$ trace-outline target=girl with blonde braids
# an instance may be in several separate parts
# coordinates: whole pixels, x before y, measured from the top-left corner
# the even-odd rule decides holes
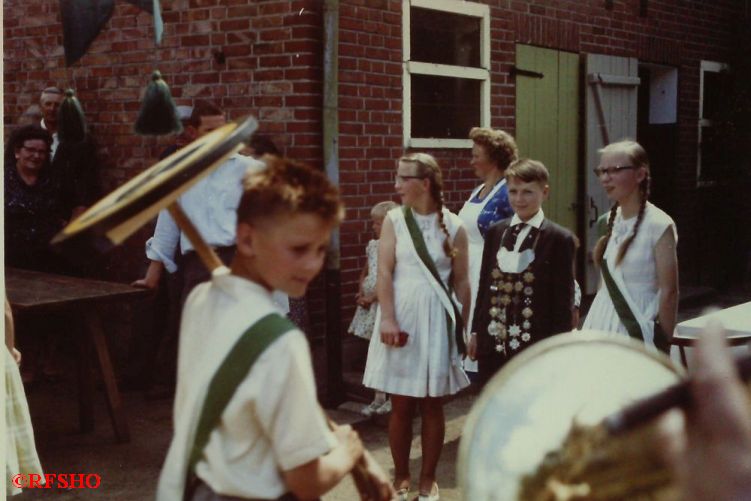
[[[603,224],[602,236],[595,246],[594,253],[595,262],[601,266],[602,283],[582,327],[615,332],[643,340],[648,347],[667,351],[676,321],[678,297],[677,231],[673,219],[648,201],[650,178],[649,160],[643,147],[634,141],[624,140],[608,145],[599,151],[601,156],[600,165],[594,170],[610,200],[615,202],[607,217],[607,225]]]
[[[371,339],[364,379],[365,386],[392,394],[392,412],[389,425],[389,438],[395,469],[395,483],[399,500],[407,500],[410,488],[409,456],[412,439],[412,423],[416,408],[420,408],[422,420],[422,466],[419,478],[419,501],[434,501],[439,499],[435,475],[444,439],[445,423],[441,397],[453,394],[470,384],[462,367],[463,331],[455,329],[467,315],[470,305],[470,291],[468,279],[467,236],[459,218],[444,207],[442,191],[443,182],[440,167],[431,155],[416,153],[399,159],[395,182],[395,190],[401,197],[403,206],[389,211],[384,221],[379,242],[377,292],[380,309],[375,324],[377,329]],[[452,289],[461,303],[461,312],[452,299]]]

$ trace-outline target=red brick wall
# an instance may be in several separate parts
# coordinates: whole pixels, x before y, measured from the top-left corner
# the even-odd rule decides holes
[[[110,189],[149,165],[170,139],[141,138],[130,132],[155,57],[179,104],[190,104],[194,98],[213,98],[234,118],[251,112],[260,118],[262,131],[270,133],[288,155],[320,166],[322,158],[322,0],[178,0],[162,3],[166,34],[161,48],[154,50],[152,18],[125,2],[118,2],[115,14],[88,52],[71,70],[64,67],[59,9],[57,0],[4,1],[5,57],[5,123],[13,123],[26,107],[37,100],[39,90],[48,85],[75,86],[100,149],[104,186]],[[709,2],[682,0],[650,0],[646,17],[639,17],[639,0],[614,0],[610,11],[603,0],[478,0],[491,6],[492,126],[515,132],[515,81],[508,73],[515,60],[516,42],[572,51],[636,57],[641,61],[673,65],[679,68],[679,147],[676,216],[681,234],[681,265],[695,267],[697,258],[688,251],[701,205],[695,203],[696,129],[699,65],[701,59],[726,61],[732,48],[732,31],[749,18],[737,0]],[[371,237],[368,212],[374,203],[393,197],[392,179],[396,160],[402,153],[401,0],[341,0],[339,42],[340,185],[348,208],[348,219],[342,228],[343,324],[351,317],[358,274],[364,264],[364,246]],[[468,167],[469,151],[461,149],[432,151],[444,166],[447,206],[457,211],[476,182]],[[146,230],[117,253],[112,275],[130,278],[143,262],[142,246]],[[220,65],[213,53],[222,51],[227,61]]]
[[[152,164],[160,151],[170,143],[170,138],[137,137],[131,130],[140,106],[140,98],[154,68],[160,69],[178,104],[191,104],[197,98],[213,100],[235,118],[251,113],[259,118],[261,131],[270,134],[287,155],[321,166],[322,159],[321,128],[322,1],[311,0],[177,0],[163,3],[164,37],[160,48],[154,48],[152,16],[123,1],[116,2],[115,13],[82,59],[71,68],[64,67],[61,19],[58,0],[4,1],[4,113],[7,133],[25,109],[38,100],[40,90],[47,86],[74,87],[83,106],[91,131],[99,146],[102,185],[108,191]],[[139,273],[144,260],[143,244],[149,230],[144,230],[111,256],[110,277],[131,278]],[[213,54],[224,53],[225,62],[221,64]]]
[[[681,259],[683,269],[692,270],[698,265],[691,241],[699,234],[696,222],[702,207],[696,203],[696,122],[698,115],[699,66],[701,60],[727,61],[733,46],[733,31],[750,22],[740,3],[732,0],[701,2],[682,0],[648,0],[647,17],[640,17],[638,0],[614,1],[610,11],[602,0],[476,0],[491,6],[491,126],[515,132],[515,80],[508,74],[515,61],[515,44],[521,43],[574,52],[636,57],[641,61],[671,65],[679,68],[679,164],[675,187],[678,193],[675,216],[682,236]],[[372,204],[393,196],[392,180],[397,158],[402,154],[401,43],[401,0],[342,0],[340,16],[340,124],[341,188],[348,206],[348,218],[342,229],[343,302],[345,324],[351,316],[358,275],[364,263],[364,248],[370,238],[369,211]],[[477,182],[468,167],[469,150],[430,150],[441,162],[446,180],[446,201],[451,210],[458,210]]]

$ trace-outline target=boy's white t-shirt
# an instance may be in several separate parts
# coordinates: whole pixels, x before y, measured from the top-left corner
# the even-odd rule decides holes
[[[287,333],[270,345],[257,360],[223,412],[219,426],[212,432],[204,452],[204,459],[197,464],[196,473],[213,491],[224,495],[251,498],[276,498],[288,492],[281,473],[300,466],[329,452],[337,443],[318,404],[308,343],[303,333],[297,329]],[[214,271],[212,280],[196,287],[186,301],[181,324],[177,385],[174,408],[174,435],[158,484],[157,499],[167,501],[182,499],[188,456],[210,380],[236,341],[254,323],[271,312],[280,312],[270,293],[260,285],[229,273],[227,267]]]

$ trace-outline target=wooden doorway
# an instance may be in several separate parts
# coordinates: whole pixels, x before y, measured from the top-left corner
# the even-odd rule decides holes
[[[579,55],[550,49],[516,44],[516,138],[521,156],[535,159],[544,163],[550,172],[551,196],[544,206],[545,216],[577,234],[577,223],[579,115]]]
[[[636,58],[629,58],[591,54],[586,54],[585,101],[585,184],[584,239],[583,243],[586,247],[585,272],[585,280],[582,286],[584,294],[594,294],[597,290],[599,279],[599,273],[592,260],[592,250],[598,238],[596,223],[599,216],[608,211],[611,205],[598,179],[593,172],[599,161],[598,150],[607,144],[626,138],[637,139],[637,92],[640,81],[638,74],[638,62]]]

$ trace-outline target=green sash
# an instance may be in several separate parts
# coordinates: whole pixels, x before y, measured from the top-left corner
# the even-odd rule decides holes
[[[626,329],[630,337],[645,342],[644,337],[641,327],[629,305],[611,274],[609,268],[604,257],[601,262],[601,268],[603,280],[608,290],[612,302],[621,322]],[[655,347],[664,352],[669,353],[670,345],[659,323],[655,321],[653,340]],[[597,225],[600,236],[604,236],[607,231],[607,213],[599,218]]]
[[[276,313],[272,313],[263,317],[247,329],[238,340],[227,355],[210,382],[197,427],[193,445],[190,450],[184,490],[184,499],[188,499],[197,478],[195,474],[195,467],[202,457],[204,449],[209,439],[210,434],[218,424],[221,416],[238,387],[248,374],[252,366],[265,349],[287,332],[295,328],[294,324],[289,320]]]
[[[413,214],[411,208],[407,206],[403,206],[403,212],[406,225],[418,255],[425,266],[440,285],[442,290],[446,295],[450,304],[452,305],[454,312],[455,323],[452,321],[450,313],[446,311],[447,322],[449,326],[448,334],[450,339],[450,333],[453,329],[457,348],[460,354],[466,354],[466,349],[463,332],[463,321],[460,310],[452,298],[453,289],[451,285],[447,288],[443,282],[428,251],[421,232],[417,224]]]

